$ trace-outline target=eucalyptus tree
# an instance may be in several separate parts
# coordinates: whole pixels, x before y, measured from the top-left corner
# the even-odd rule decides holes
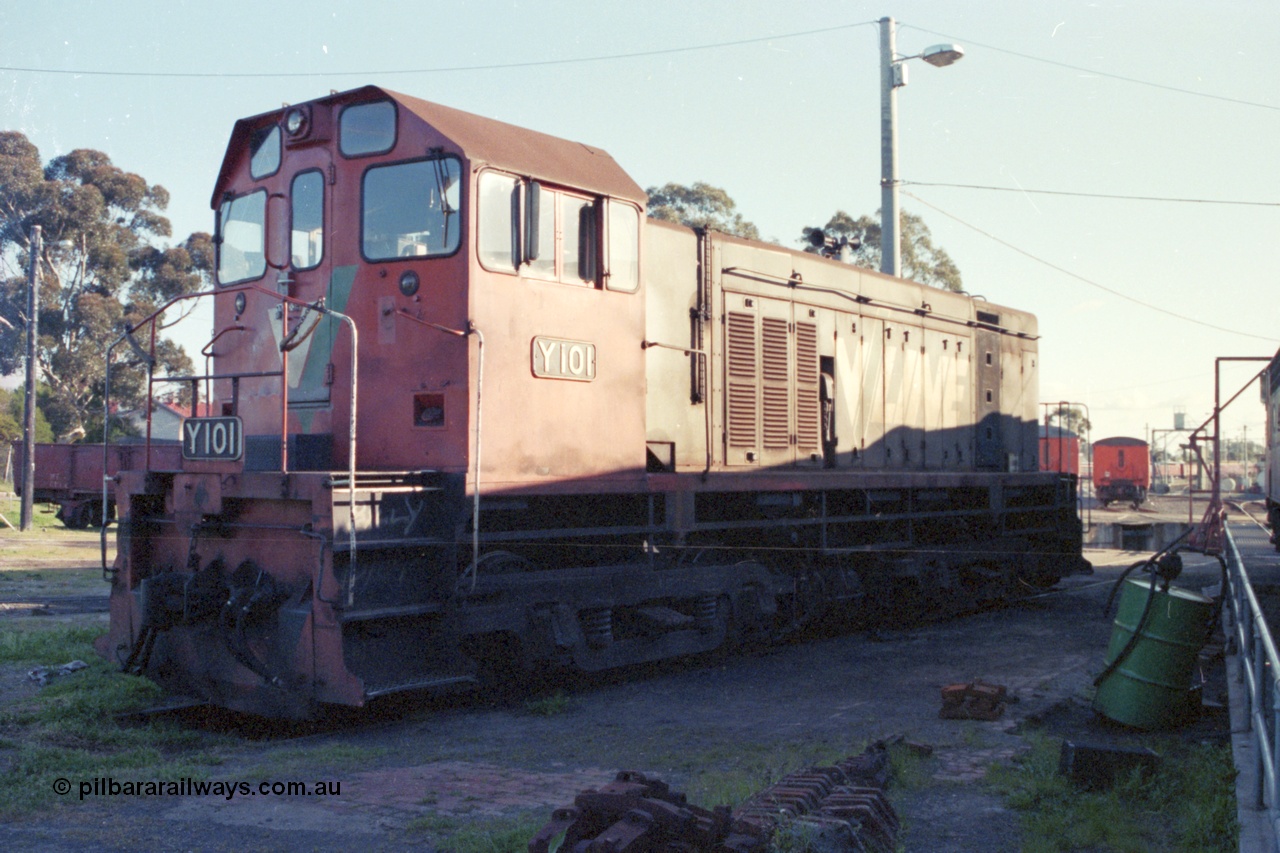
[[[1048,413],[1049,424],[1055,424],[1068,431],[1081,436],[1087,436],[1091,431],[1092,426],[1082,407],[1066,403],[1062,403]]]
[[[928,285],[957,292],[964,291],[959,269],[946,251],[934,245],[930,231],[921,217],[904,211],[901,215],[901,273],[903,277]],[[811,235],[819,229],[829,238],[846,239],[858,248],[853,249],[852,263],[866,268],[879,269],[881,258],[881,229],[879,219],[864,215],[855,219],[845,211],[839,210],[820,228],[803,228],[801,240],[808,244],[806,251],[818,251],[812,244]]]
[[[40,403],[55,434],[65,438],[100,435],[104,392],[105,352],[110,343],[173,297],[198,291],[207,282],[212,263],[211,236],[198,232],[171,246],[172,226],[164,214],[170,200],[166,189],[115,166],[104,152],[79,148],[43,164],[37,147],[19,131],[0,131],[0,322],[0,376],[24,370],[29,253],[32,225],[42,226],[43,248],[38,262],[40,303],[36,365],[39,382],[48,389]],[[132,361],[112,370],[112,396],[122,411],[141,407],[145,398],[145,372],[135,354]],[[162,374],[189,373],[192,363],[181,347],[160,333],[156,342],[156,372]],[[192,306],[190,301],[166,312],[160,330],[176,321]],[[168,396],[180,399],[186,389],[172,387]]]
[[[692,227],[713,230],[753,240],[761,239],[758,229],[753,223],[745,220],[737,210],[736,204],[724,189],[702,182],[696,182],[691,186],[674,183],[668,183],[660,187],[650,187],[645,191],[648,195],[647,216],[658,220],[672,222]]]

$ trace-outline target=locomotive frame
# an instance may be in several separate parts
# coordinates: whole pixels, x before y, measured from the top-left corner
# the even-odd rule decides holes
[[[178,691],[253,713],[303,717],[327,703],[358,705],[386,692],[467,684],[482,670],[607,669],[778,637],[812,622],[955,611],[1053,583],[1084,564],[1073,476],[1037,471],[1036,328],[1032,315],[764,243],[647,220],[644,193],[604,152],[370,86],[238,121],[214,191],[219,251],[212,375],[152,379],[187,383],[217,400],[219,417],[187,420],[181,469],[121,472],[119,546],[111,577],[111,644],[123,665]]]

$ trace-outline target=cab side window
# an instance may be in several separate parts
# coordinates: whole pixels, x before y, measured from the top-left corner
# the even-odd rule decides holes
[[[518,209],[519,205],[518,181],[515,177],[491,171],[481,173],[478,184],[478,252],[481,263],[486,269],[514,273],[520,260],[517,250],[519,231]]]
[[[617,200],[609,200],[609,264],[607,286],[610,290],[625,292],[635,292],[639,285],[639,212],[637,208]]]
[[[528,278],[592,288],[604,286],[614,291],[635,292],[639,282],[639,209],[624,202],[595,198],[566,189],[554,188],[494,171],[485,171],[479,178],[478,238],[477,249],[482,266],[493,271],[517,273]],[[606,276],[600,255],[607,248],[613,267]],[[607,214],[610,235],[606,244],[601,228]]]

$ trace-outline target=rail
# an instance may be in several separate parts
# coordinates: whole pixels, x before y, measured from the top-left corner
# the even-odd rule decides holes
[[[1280,658],[1263,612],[1248,577],[1234,539],[1228,529],[1224,532],[1232,637],[1238,651],[1240,677],[1245,687],[1245,718],[1254,743],[1255,764],[1252,777],[1256,780],[1248,807],[1260,812],[1266,809],[1271,831],[1272,849],[1276,850],[1280,832],[1280,805],[1277,801],[1277,768],[1280,764]]]

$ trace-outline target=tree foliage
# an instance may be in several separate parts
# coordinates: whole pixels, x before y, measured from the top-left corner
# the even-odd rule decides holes
[[[963,289],[960,271],[946,251],[933,244],[930,231],[920,216],[903,211],[901,217],[900,249],[901,253],[901,276],[928,285],[960,293]],[[843,210],[836,212],[821,230],[829,237],[844,238],[861,245],[853,253],[853,263],[865,268],[879,269],[881,264],[881,228],[879,219],[864,215],[856,219]],[[802,240],[808,243],[815,229],[807,226],[802,233]],[[816,248],[809,246],[805,251],[816,252]]]
[[[21,388],[14,390],[0,388],[0,457],[4,457],[7,446],[13,442],[22,441],[25,427],[25,391]],[[50,442],[54,438],[51,427],[45,417],[38,399],[36,409],[35,442]],[[47,389],[37,388],[37,398]]]
[[[1091,424],[1082,407],[1065,404],[1060,404],[1057,408],[1049,412],[1049,423],[1059,425],[1064,429],[1079,436],[1083,436],[1089,434],[1091,430]]]
[[[49,389],[40,402],[55,434],[64,438],[101,432],[106,350],[124,331],[140,322],[171,298],[199,290],[207,280],[212,266],[212,240],[208,234],[194,233],[177,246],[164,243],[172,235],[170,222],[163,214],[170,200],[166,190],[118,167],[102,152],[81,148],[53,159],[43,168],[37,148],[19,131],[0,132],[0,376],[24,370],[30,234],[34,225],[42,226],[43,247],[39,261],[40,312],[36,366],[41,383]],[[136,364],[112,366],[112,398],[122,410],[141,408],[146,398],[145,370]],[[155,370],[159,374],[189,373],[192,363],[180,346],[158,335]],[[171,308],[164,318],[171,325],[182,313]],[[185,391],[174,388],[170,393],[180,397]],[[140,343],[149,345],[149,334]]]
[[[743,218],[736,208],[736,204],[724,189],[700,181],[690,186],[673,183],[648,188],[648,216],[658,220],[677,223],[690,227],[713,230],[748,239],[759,240],[760,234],[756,226]]]

